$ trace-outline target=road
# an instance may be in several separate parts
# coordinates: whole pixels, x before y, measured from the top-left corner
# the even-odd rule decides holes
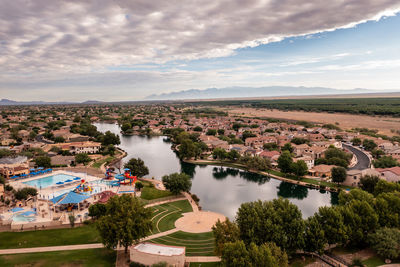
[[[365,169],[370,168],[371,162],[369,157],[362,151],[361,150],[350,145],[343,144],[343,147],[349,150],[354,154],[356,155],[357,159],[357,164],[353,167],[348,169],[351,170],[361,170]]]
[[[53,144],[54,142],[49,141],[44,138],[43,135],[38,134],[35,138],[35,139],[37,142],[41,142],[47,144]]]

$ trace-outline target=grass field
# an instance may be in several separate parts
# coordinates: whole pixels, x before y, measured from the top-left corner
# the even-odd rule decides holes
[[[101,242],[100,237],[97,231],[93,225],[85,226],[80,227],[59,229],[43,230],[19,232],[0,232],[0,249],[18,248],[22,248],[39,247],[48,246],[69,245],[78,244],[99,243]]]
[[[54,252],[32,253],[24,254],[2,255],[0,257],[0,266],[38,266],[43,267],[66,266],[115,266],[116,256],[116,251],[105,249],[88,249],[86,250],[82,250],[60,251]]]
[[[175,228],[175,221],[181,217],[182,217],[182,213],[191,212],[192,208],[190,204],[187,200],[182,200],[163,204],[152,207],[153,215],[152,221],[153,223],[153,229],[152,234],[167,231]]]
[[[116,158],[113,156],[109,156],[109,157],[101,159],[102,160],[99,160],[92,164],[92,167],[96,168],[100,168],[102,164],[107,162],[108,163],[109,163]]]
[[[374,267],[384,265],[386,264],[384,260],[381,258],[377,256],[374,256],[366,260],[362,261],[362,263],[366,266],[370,267]],[[400,260],[396,260],[391,262],[393,263],[391,264],[400,263]],[[400,264],[399,265],[400,267]]]
[[[151,200],[166,197],[174,195],[169,191],[161,190],[159,190],[153,187],[145,186],[141,191],[141,198],[147,200]]]
[[[186,256],[215,256],[214,249],[214,237],[212,232],[202,233],[190,233],[179,231],[169,235],[160,237],[149,241],[150,242],[167,245],[178,246],[182,246],[186,247]]]

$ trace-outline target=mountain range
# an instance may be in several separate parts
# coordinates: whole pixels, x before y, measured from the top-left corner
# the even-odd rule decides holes
[[[167,100],[190,99],[202,99],[225,98],[235,98],[258,97],[269,97],[290,96],[323,95],[359,94],[383,92],[382,90],[372,90],[359,88],[348,90],[343,90],[321,87],[307,87],[299,86],[301,87],[281,86],[271,86],[267,87],[232,87],[220,88],[196,89],[184,90],[175,92],[149,95],[144,99],[149,100]]]
[[[94,104],[103,103],[100,101],[90,100],[83,102],[56,102],[36,101],[17,101],[6,99],[1,99],[0,102],[0,106],[15,105],[42,105],[69,104]]]

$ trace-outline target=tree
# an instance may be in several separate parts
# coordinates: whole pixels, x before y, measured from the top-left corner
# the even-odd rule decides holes
[[[227,153],[225,149],[221,148],[215,148],[213,151],[213,155],[214,159],[218,159],[222,161],[224,159],[227,157]]]
[[[362,142],[363,141],[359,138],[353,138],[351,141],[354,146],[360,146]]]
[[[137,188],[140,192],[141,190],[144,186],[143,183],[139,182],[136,182],[135,184],[135,188]]]
[[[241,205],[237,213],[236,220],[238,226],[240,230],[240,238],[247,244],[254,242],[257,246],[268,242],[273,242],[280,247],[289,253],[293,253],[295,250],[303,247],[304,241],[303,235],[305,228],[301,213],[297,206],[291,203],[286,199],[279,198],[271,201],[259,201],[244,203]]]
[[[325,246],[328,242],[326,238],[325,237],[325,232],[317,217],[313,216],[308,218],[305,222],[305,237],[304,235],[305,243],[304,250],[308,252],[316,252],[320,254],[323,254]]]
[[[373,195],[367,192],[360,189],[352,189],[350,192],[346,193],[343,191],[342,190],[339,194],[339,204],[341,205],[345,205],[353,201],[354,200],[365,201],[369,203],[373,203],[374,197]]]
[[[125,123],[121,126],[121,130],[124,132],[126,132],[131,129],[132,129],[132,125],[129,123]]]
[[[298,177],[304,176],[304,175],[308,173],[308,167],[304,160],[298,160],[297,162],[293,162],[291,168],[292,169],[291,172],[292,172]]]
[[[208,129],[206,133],[206,135],[214,135],[214,137],[217,133],[217,130],[215,129]]]
[[[314,215],[318,221],[324,231],[324,235],[328,244],[337,244],[335,243],[343,244],[347,239],[347,230],[344,224],[343,216],[336,205],[331,207],[320,207],[317,213]]]
[[[398,164],[397,160],[391,156],[382,156],[382,157],[373,161],[373,164],[375,168],[389,168],[397,166]]]
[[[395,228],[381,228],[376,231],[376,233],[370,234],[368,238],[372,248],[376,251],[378,255],[386,259],[397,259],[400,255],[400,230]]]
[[[173,173],[173,174],[162,176],[162,181],[165,186],[168,190],[176,195],[177,195],[181,192],[187,192],[191,189],[192,183],[189,175],[188,175],[184,173]]]
[[[368,233],[374,232],[378,225],[378,215],[372,207],[367,201],[354,200],[343,206],[339,206],[339,210],[343,217],[343,222],[345,226],[347,231],[348,241],[350,245],[358,246],[367,244],[367,237]]]
[[[115,134],[110,131],[106,131],[104,135],[100,138],[100,140],[103,146],[106,146],[111,144],[114,145],[119,145],[120,143],[120,138],[119,136]]]
[[[289,151],[286,150],[279,156],[278,161],[278,166],[280,170],[284,173],[291,173],[292,169],[293,160]]]
[[[40,156],[34,159],[36,165],[40,167],[46,168],[50,168],[51,166],[51,161],[50,157],[46,156]]]
[[[81,163],[85,165],[85,167],[87,163],[88,163],[92,160],[89,156],[89,155],[85,153],[75,154],[75,159],[76,163]]]
[[[227,158],[232,161],[235,161],[239,159],[241,155],[240,154],[238,151],[233,149],[232,151],[231,149],[231,151],[227,153]]]
[[[242,135],[242,139],[245,140],[248,138],[252,137],[256,137],[257,136],[253,133],[247,130],[243,132]]]
[[[374,191],[374,195],[377,196],[381,194],[382,193],[387,193],[396,191],[400,192],[400,184],[398,183],[390,182],[380,179],[376,185]]]
[[[216,223],[212,228],[212,230],[215,240],[214,238],[215,246],[215,251],[217,255],[221,255],[225,244],[231,242],[235,242],[239,240],[240,238],[239,239],[240,234],[238,226],[233,222],[231,222],[228,218],[223,222],[222,223],[219,219]]]
[[[378,176],[368,175],[361,177],[360,182],[360,187],[361,189],[366,191],[370,193],[374,193],[375,187],[379,180],[380,180]]]
[[[20,189],[16,191],[15,191],[14,195],[17,200],[25,200],[30,196],[34,197],[35,196],[37,195],[37,189],[29,187],[25,187],[25,188]]]
[[[218,135],[224,135],[225,131],[224,129],[218,129],[217,131]]]
[[[370,151],[371,151],[377,147],[377,145],[373,140],[365,139],[364,139],[362,144],[365,150]]]
[[[144,204],[135,197],[127,194],[123,194],[120,196],[114,196],[107,202],[106,207],[107,210],[105,215],[100,218],[96,223],[96,226],[99,231],[103,244],[108,248],[114,248],[119,245],[125,247],[125,253],[127,253],[128,247],[139,242],[140,239],[146,237],[150,232],[152,228],[152,224],[151,220],[152,214],[151,210],[144,207]]]
[[[291,143],[293,143],[297,145],[304,144],[304,143],[308,143],[310,141],[306,140],[308,139],[302,138],[294,137],[296,138],[291,139]]]
[[[129,168],[133,176],[142,177],[149,174],[149,170],[147,166],[145,166],[144,161],[140,158],[131,158],[124,166],[124,168]]]
[[[89,207],[89,216],[96,220],[105,215],[107,211],[106,205],[101,203],[97,203],[92,205]]]
[[[263,266],[270,267],[288,267],[288,258],[285,252],[283,252],[280,248],[273,244],[269,243],[258,246],[252,243],[246,248],[246,247],[243,241],[238,241],[234,242],[225,244],[221,258],[221,262],[222,266],[253,267]]]
[[[290,151],[288,152],[292,153],[294,148],[292,147],[291,143],[286,143],[282,148],[281,150],[284,151]]]
[[[377,213],[379,217],[379,223],[381,227],[395,227],[400,228],[400,192],[396,192],[383,193],[379,194],[376,198],[375,202],[375,206],[374,208]]]
[[[344,182],[346,180],[347,172],[345,168],[341,167],[334,167],[331,169],[332,181],[339,184],[340,183]]]
[[[183,159],[189,159],[195,157],[196,155],[197,148],[194,142],[190,139],[184,139],[181,143],[179,147],[179,156]]]
[[[375,148],[375,149],[372,150],[371,153],[372,156],[377,159],[381,158],[381,156],[385,155],[385,152],[383,150]]]
[[[54,142],[57,143],[61,143],[65,142],[65,140],[62,136],[58,136],[54,138]]]

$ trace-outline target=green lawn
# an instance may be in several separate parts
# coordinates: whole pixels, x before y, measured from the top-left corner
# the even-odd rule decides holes
[[[220,262],[198,262],[194,263],[190,263],[189,267],[219,267],[221,266]]]
[[[215,248],[214,241],[214,237],[212,232],[202,233],[190,233],[179,231],[168,235],[153,239],[148,242],[150,242],[167,245],[178,246],[182,246],[186,247],[186,256],[215,256],[214,249]]]
[[[152,207],[153,215],[152,221],[153,223],[153,234],[170,230],[175,228],[175,221],[181,217],[182,217],[182,213],[191,212],[193,211],[191,206],[188,200],[182,200],[163,204]]]
[[[141,198],[147,200],[151,200],[166,197],[174,195],[169,191],[163,190],[159,190],[153,187],[145,186],[141,191]]]
[[[100,237],[97,231],[93,225],[86,225],[80,227],[59,229],[45,230],[30,231],[20,232],[0,232],[0,249],[17,248],[41,247],[44,246],[71,245],[76,244],[99,243],[101,242]]]
[[[73,250],[69,251],[46,252],[40,253],[17,254],[9,255],[0,255],[0,266],[38,266],[43,267],[66,266],[115,266],[116,257],[116,253],[115,251],[102,248],[102,249]]]
[[[386,264],[384,260],[384,259],[381,258],[377,256],[374,256],[366,260],[362,261],[363,264],[369,267],[374,267],[384,265]],[[394,262],[393,260],[391,264],[400,263],[400,260],[395,260]]]
[[[92,167],[96,168],[100,168],[102,164],[106,162],[109,163],[116,158],[113,156],[109,156],[109,157],[99,160],[94,163],[93,163]]]

